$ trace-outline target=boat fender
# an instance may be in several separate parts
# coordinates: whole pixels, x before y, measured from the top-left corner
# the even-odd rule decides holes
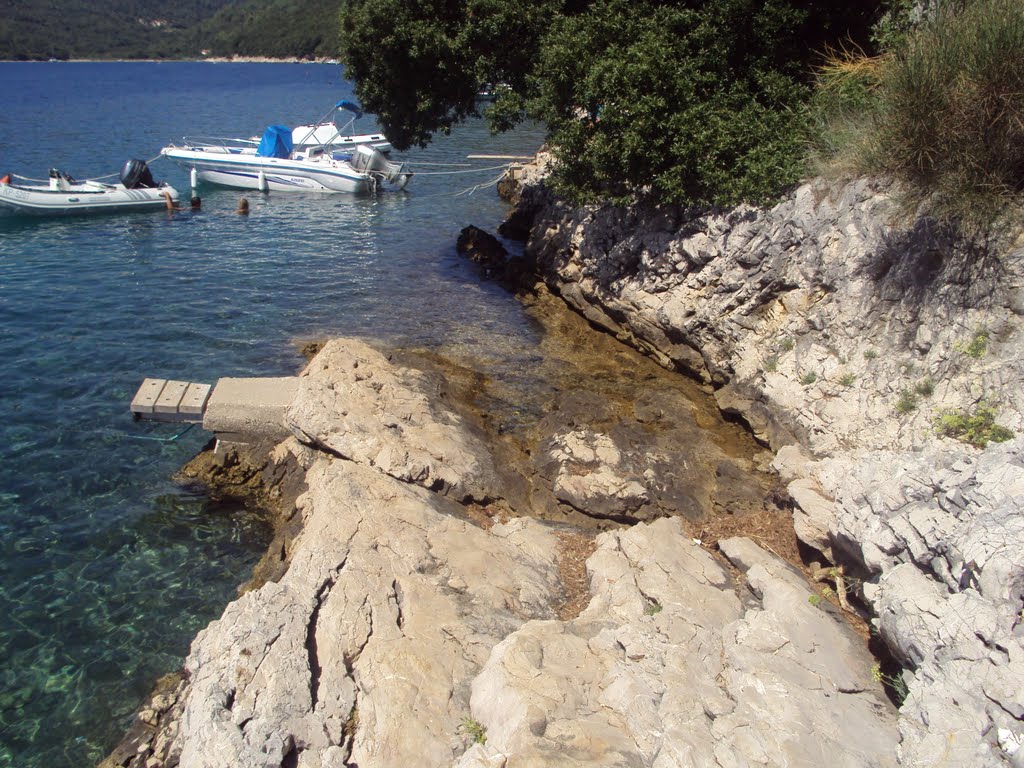
[[[2,177],[0,177],[0,184],[10,184],[11,182],[11,178],[10,174],[7,174]]]
[[[259,191],[264,193],[269,191],[269,186],[264,172],[261,170],[258,174],[258,179],[257,179]]]

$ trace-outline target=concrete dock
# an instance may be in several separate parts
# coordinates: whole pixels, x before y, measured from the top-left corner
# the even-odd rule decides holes
[[[149,378],[145,379],[133,399],[130,407],[134,418],[166,422],[202,424],[203,429],[214,433],[218,440],[247,443],[260,438],[284,438],[289,434],[284,421],[284,413],[295,397],[298,387],[298,377],[258,378],[221,378],[213,385],[194,382]]]

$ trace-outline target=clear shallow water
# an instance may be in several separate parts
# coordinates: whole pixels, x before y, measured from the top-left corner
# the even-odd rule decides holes
[[[196,429],[174,443],[143,439],[174,434],[169,428],[130,422],[127,403],[145,375],[207,381],[230,375],[289,375],[301,365],[295,341],[348,334],[403,345],[456,348],[514,373],[532,355],[537,333],[514,300],[455,256],[453,241],[466,223],[493,229],[506,209],[492,189],[456,194],[499,175],[496,170],[468,174],[416,176],[407,193],[372,199],[325,195],[248,195],[253,211],[247,219],[233,214],[240,192],[204,187],[201,213],[153,213],[28,222],[0,221],[0,623],[0,766],[88,766],[104,756],[157,676],[180,666],[194,633],[220,612],[261,552],[267,537],[260,523],[236,509],[221,508],[176,486],[167,478],[200,448],[207,436]],[[31,64],[0,64],[0,172],[42,178],[54,166],[83,179],[116,172],[130,156],[151,160],[166,142],[184,135],[250,136],[269,123],[295,124],[319,118],[335,100],[352,96],[337,66],[173,63]],[[465,163],[467,153],[532,153],[543,139],[537,127],[496,138],[477,122],[403,157],[424,173],[463,169],[440,164]],[[162,159],[151,168],[187,195],[186,173]],[[376,128],[364,117],[359,130]]]

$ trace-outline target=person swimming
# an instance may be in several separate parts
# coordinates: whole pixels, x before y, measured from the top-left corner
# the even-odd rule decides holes
[[[238,206],[236,213],[240,215],[249,215],[249,202],[246,197],[242,197],[239,201]]]
[[[162,193],[165,200],[167,211],[175,211],[186,210],[186,206],[176,205],[174,202],[169,191],[165,189]],[[189,209],[193,211],[198,211],[201,207],[201,201],[200,197],[193,195],[190,201]]]

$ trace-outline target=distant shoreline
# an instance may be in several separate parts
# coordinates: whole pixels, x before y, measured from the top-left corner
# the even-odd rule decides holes
[[[256,57],[207,57],[198,59],[178,58],[168,58],[164,59],[154,58],[131,59],[125,58],[101,59],[56,59],[44,60],[40,59],[26,60],[18,60],[0,59],[0,63],[23,63],[27,64],[50,63],[191,63],[272,63],[317,64],[340,65],[336,59],[320,59],[312,60],[294,57],[288,58]]]

